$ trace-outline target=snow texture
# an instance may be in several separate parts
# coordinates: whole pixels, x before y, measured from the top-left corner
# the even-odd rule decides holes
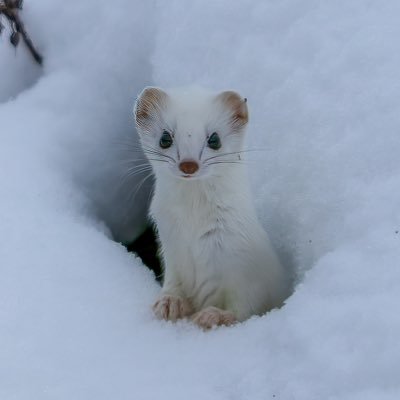
[[[29,31],[45,57],[44,69],[36,67],[23,47],[10,50],[5,35],[0,42],[0,182],[0,398],[5,400],[60,399],[193,399],[376,400],[398,399],[400,394],[400,269],[400,102],[399,1],[376,2],[365,0],[199,1],[87,1],[74,4],[60,0],[26,1],[23,16]],[[261,150],[250,155],[249,166],[259,216],[289,268],[295,272],[296,288],[284,307],[231,328],[222,328],[205,333],[186,322],[174,324],[155,321],[150,308],[160,289],[151,273],[111,235],[124,242],[143,230],[149,185],[136,192],[116,189],[126,172],[127,153],[121,156],[119,144],[136,143],[131,111],[135,96],[145,85],[176,86],[196,83],[216,89],[235,89],[248,98],[251,115],[248,148]],[[128,157],[142,157],[132,150]]]

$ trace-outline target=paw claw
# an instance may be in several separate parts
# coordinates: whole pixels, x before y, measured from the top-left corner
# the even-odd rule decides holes
[[[156,302],[153,306],[153,310],[155,314],[158,319],[170,320],[174,322],[179,319],[191,315],[193,311],[191,306],[188,300],[178,296],[166,295],[162,295]]]
[[[238,321],[235,316],[232,312],[223,310],[215,307],[208,307],[193,315],[192,320],[197,325],[205,330],[210,329],[215,326],[219,326],[223,325],[228,326],[233,324]]]

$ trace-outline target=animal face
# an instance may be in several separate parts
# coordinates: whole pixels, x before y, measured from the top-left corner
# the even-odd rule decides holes
[[[138,98],[135,105],[135,119],[143,150],[151,163],[157,175],[168,173],[179,179],[194,179],[203,178],[221,173],[224,166],[235,167],[231,164],[237,164],[241,162],[241,153],[243,149],[243,140],[248,119],[248,112],[246,100],[240,97],[236,92],[226,91],[216,95],[200,89],[183,89],[167,92],[155,87],[149,87],[144,89]]]

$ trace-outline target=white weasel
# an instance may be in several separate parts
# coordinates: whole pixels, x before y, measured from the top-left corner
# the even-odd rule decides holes
[[[248,118],[246,99],[242,99],[236,92],[228,91],[216,94],[200,89],[163,90],[155,87],[146,87],[139,96],[135,105],[135,119],[143,150],[152,164],[156,182],[150,213],[157,226],[164,268],[164,281],[160,299],[152,306],[157,317],[171,321],[190,316],[195,323],[206,329],[216,325],[228,325],[282,305],[287,293],[285,274],[265,232],[258,221],[249,190],[246,167],[241,161],[243,157],[243,141]]]

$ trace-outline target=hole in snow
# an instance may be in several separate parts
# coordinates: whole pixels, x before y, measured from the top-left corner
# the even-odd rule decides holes
[[[144,264],[151,270],[154,272],[156,278],[160,283],[162,276],[162,272],[160,259],[158,256],[158,245],[153,227],[149,226],[135,241],[127,245],[126,246],[129,252],[133,252],[139,256]]]

